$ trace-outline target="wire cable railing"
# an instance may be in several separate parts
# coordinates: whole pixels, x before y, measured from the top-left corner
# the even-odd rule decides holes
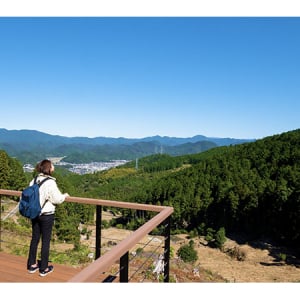
[[[155,247],[155,251],[154,249],[150,254],[150,256],[146,259],[144,261],[131,275],[129,279],[130,282],[134,277],[136,275],[140,272],[142,271],[140,270],[144,270],[144,266],[148,263],[149,263],[150,259],[153,257],[154,257],[155,253],[157,253],[157,250],[161,248],[161,245],[159,245]],[[143,278],[138,281],[143,282],[145,280],[146,276],[146,273]],[[129,261],[132,262],[132,261],[133,260]]]

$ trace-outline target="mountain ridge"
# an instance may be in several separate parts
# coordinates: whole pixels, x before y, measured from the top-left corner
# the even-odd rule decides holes
[[[163,144],[170,145],[172,146],[190,142],[190,143],[194,143],[200,141],[211,141],[215,142],[219,145],[222,146],[226,145],[252,141],[255,141],[255,139],[241,139],[226,137],[227,138],[215,137],[209,137],[202,135],[197,135],[190,137],[185,137],[163,136],[157,135],[140,138],[113,137],[100,136],[91,138],[89,137],[80,136],[70,137],[45,133],[37,130],[22,129],[20,130],[9,130],[4,128],[0,128],[0,142],[2,142],[2,139],[7,139],[7,138],[11,141],[15,141],[15,138],[20,136],[27,137],[35,135],[36,137],[43,138],[50,138],[54,140],[62,141],[68,145],[68,141],[74,143],[84,142],[85,143],[99,144],[103,143],[114,144],[121,144],[134,143],[140,141],[155,141],[160,142]]]
[[[105,161],[119,159],[130,160],[157,153],[164,153],[175,156],[180,155],[198,153],[215,147],[232,145],[250,142],[255,140],[245,139],[223,138],[211,138],[201,135],[185,138],[162,136],[156,135],[156,136],[141,138],[127,138],[121,137],[117,138],[105,137],[97,137],[93,138],[85,137],[66,137],[57,135],[53,135],[34,130],[29,130],[25,129],[19,130],[8,130],[0,127],[0,149],[6,150],[8,154],[17,158],[24,163],[31,162],[35,162],[45,157],[54,156],[64,156],[66,161],[75,163],[80,162],[82,163],[96,161]]]

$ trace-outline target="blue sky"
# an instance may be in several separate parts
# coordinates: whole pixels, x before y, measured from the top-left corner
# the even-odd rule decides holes
[[[13,129],[33,129],[52,134],[67,136],[100,136],[137,138],[156,135],[180,137],[189,137],[199,134],[211,137],[260,138],[300,128],[299,114],[300,110],[300,17],[64,17],[14,17],[0,17],[0,88],[1,110],[0,128]]]

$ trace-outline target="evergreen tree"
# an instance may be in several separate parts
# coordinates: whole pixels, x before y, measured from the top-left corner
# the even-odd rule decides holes
[[[9,159],[5,151],[1,150],[0,151],[0,188],[3,189],[8,189],[9,187],[9,176],[10,172],[9,165]]]

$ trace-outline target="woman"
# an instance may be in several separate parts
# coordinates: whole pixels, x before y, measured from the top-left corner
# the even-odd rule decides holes
[[[37,179],[38,184],[47,177],[51,178],[41,185],[40,190],[40,199],[42,210],[40,216],[32,220],[32,235],[27,264],[28,273],[35,273],[38,269],[41,276],[45,276],[52,272],[54,268],[52,265],[48,265],[49,257],[51,235],[54,222],[54,218],[55,208],[57,204],[61,204],[69,195],[66,193],[61,193],[57,186],[55,178],[51,176],[54,171],[54,166],[50,160],[45,159],[36,165],[36,171],[38,172]],[[36,259],[37,255],[37,252],[40,236],[42,241],[41,250],[41,259],[38,264]],[[34,178],[30,183],[31,186],[34,182]]]

